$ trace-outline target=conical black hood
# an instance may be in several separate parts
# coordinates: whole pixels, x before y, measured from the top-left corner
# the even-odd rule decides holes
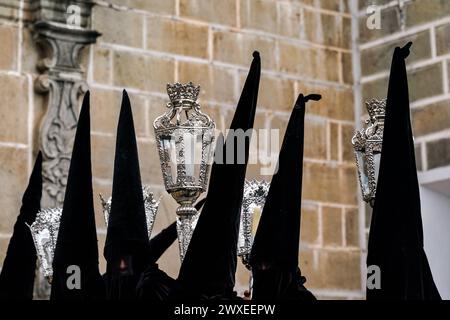
[[[22,198],[22,205],[19,215],[15,224],[14,229],[0,275],[0,300],[32,300],[33,296],[33,287],[35,275],[36,263],[36,252],[31,233],[26,224],[30,225],[35,221],[37,212],[40,210],[40,205],[42,190],[42,155],[39,151],[29,182],[28,186]]]
[[[170,226],[163,230],[158,234],[150,240],[149,251],[149,263],[156,263],[163,254],[172,244],[177,238],[177,232],[176,221],[170,225]]]
[[[189,296],[194,299],[200,296],[207,297],[219,296],[224,297],[231,296],[235,282],[235,274],[237,262],[237,242],[239,226],[239,221],[248,156],[250,136],[246,139],[245,146],[238,146],[236,136],[229,132],[225,146],[219,136],[216,149],[216,160],[212,168],[207,199],[194,232],[177,280],[177,284],[181,290],[177,299]],[[261,69],[261,63],[259,53],[255,51],[253,61],[231,124],[230,130],[241,130],[245,132],[253,127],[257,102]],[[223,164],[217,163],[219,150],[223,150],[223,154],[227,154],[230,160],[230,152],[234,152],[234,163]]]
[[[150,240],[148,259],[149,257],[149,263],[156,263],[159,259],[164,253],[172,244],[177,238],[177,223],[173,222],[170,226],[166,228]],[[207,198],[205,198],[197,202],[195,206],[196,210],[200,211],[204,204]]]
[[[391,69],[387,101],[383,142],[376,196],[372,218],[369,239],[367,265],[371,266],[376,265],[381,269],[381,289],[367,290],[367,299],[431,299],[440,298],[434,283],[425,253],[423,249],[423,235],[420,198],[414,150],[414,145],[411,125],[408,86],[405,60],[408,56],[411,42],[404,47],[395,49]]]
[[[148,262],[149,243],[146,220],[140,172],[136,137],[130,101],[127,92],[124,91],[117,132],[116,150],[114,168],[112,199],[104,255],[107,261],[107,273],[109,278],[107,285],[108,297],[112,299],[134,299],[134,289],[141,273],[146,269]]]
[[[305,97],[301,94],[297,100],[289,121],[279,156],[278,170],[273,177],[254,241],[251,254],[251,264],[254,276],[254,299],[294,299],[298,296],[297,292],[289,292],[292,282],[296,284],[301,279],[296,279],[300,274],[298,268],[298,262],[300,235],[301,205],[303,162],[305,106],[308,100],[321,100],[321,95],[310,95]],[[272,273],[263,275],[259,273],[268,271]]]
[[[90,95],[88,91],[84,98],[78,122],[69,172],[63,208],[53,264],[53,275],[51,299],[56,300],[91,300],[104,298],[104,289],[98,265],[98,249],[92,187],[91,156],[90,127]],[[71,283],[73,287],[69,288],[68,283]],[[81,281],[76,281],[77,277]]]

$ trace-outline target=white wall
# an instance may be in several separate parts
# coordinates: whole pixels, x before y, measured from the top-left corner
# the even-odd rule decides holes
[[[433,275],[436,284],[443,299],[450,300],[450,198],[440,193],[435,192],[428,188],[422,186],[421,191],[422,214],[425,242],[425,248]]]

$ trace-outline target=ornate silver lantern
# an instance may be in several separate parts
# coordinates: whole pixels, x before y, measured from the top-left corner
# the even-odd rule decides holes
[[[180,205],[176,212],[178,216],[177,225],[181,261],[183,259],[192,235],[198,216],[197,210],[192,205],[207,188],[208,176],[214,152],[213,144],[214,140],[215,123],[209,116],[201,112],[197,99],[200,92],[200,87],[190,83],[184,85],[179,83],[167,84],[167,92],[171,101],[167,104],[168,111],[154,121],[155,138],[160,159],[165,188]]]
[[[241,214],[238,243],[238,256],[240,256],[244,265],[250,270],[249,259],[253,243],[253,238],[256,231],[257,222],[259,221],[259,216],[257,216],[257,209],[262,212],[270,187],[270,183],[266,181],[245,180],[243,200],[241,210]]]
[[[352,143],[354,147],[360,183],[362,192],[363,200],[368,203],[373,207],[375,199],[376,189],[380,163],[383,138],[385,113],[386,109],[386,99],[380,100],[373,99],[365,103],[369,114],[369,118],[366,122],[367,126],[361,130],[356,132],[352,139]]]
[[[36,220],[31,225],[27,225],[30,229],[40,265],[40,269],[45,278],[51,283],[53,274],[52,266],[56,245],[62,212],[62,208],[50,208],[41,210],[37,213]]]
[[[147,186],[143,186],[143,195],[145,210],[148,234],[149,240],[151,236],[154,223],[158,210],[160,202],[160,198],[158,201],[155,200],[154,195]],[[111,205],[112,199],[110,196],[106,201],[100,193],[100,197],[102,204],[103,211],[105,222],[106,227],[108,227],[109,217],[111,209]]]

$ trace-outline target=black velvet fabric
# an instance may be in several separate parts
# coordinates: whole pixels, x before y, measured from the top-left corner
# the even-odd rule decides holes
[[[177,233],[176,222],[173,223],[150,240],[149,260],[150,265],[141,276],[137,286],[137,295],[139,300],[159,302],[168,300],[169,294],[175,283],[175,280],[169,276],[163,271],[159,269],[157,261],[162,255],[172,244],[177,238]],[[206,198],[197,202],[195,208],[200,211],[206,199]]]
[[[306,280],[301,275],[298,265],[300,234],[301,206],[303,162],[304,136],[304,124],[306,101],[311,100],[320,101],[321,95],[310,95],[305,97],[301,94],[297,99],[289,121],[281,149],[278,162],[278,170],[273,176],[269,191],[254,240],[250,259],[253,275],[253,300],[273,299],[278,300],[314,300],[314,297],[303,285]]]
[[[53,278],[51,290],[51,300],[91,300],[104,299],[104,286],[99,270],[97,237],[93,199],[91,163],[90,120],[90,95],[88,91],[84,98],[78,122],[68,177],[66,190],[53,264]],[[67,273],[68,267],[73,265],[80,267],[81,283],[81,289],[70,289],[67,285],[67,280],[73,274]]]
[[[412,300],[441,299],[434,282],[424,249],[420,198],[411,125],[407,76],[405,61],[409,54],[409,50],[412,43],[408,43],[405,47],[395,49],[392,62],[387,101],[384,134],[378,181],[369,237],[367,266],[377,265],[381,271],[381,289],[367,289],[367,300]]]
[[[107,298],[114,300],[136,300],[136,286],[142,273],[149,264],[148,254],[149,250],[149,244],[141,180],[137,144],[131,107],[128,95],[124,90],[117,132],[111,209],[108,226],[104,255],[107,261],[107,272],[104,276],[107,290]]]
[[[249,138],[246,138],[245,148],[236,152],[237,145],[235,136],[229,134],[224,146],[222,136],[218,139],[216,149],[216,160],[212,167],[208,193],[207,198],[180,270],[175,287],[171,295],[172,300],[232,299],[236,296],[233,292],[237,263],[237,242],[239,226],[239,221],[248,156],[249,144]],[[255,51],[253,61],[232,121],[230,129],[246,131],[253,128],[261,71],[261,62],[259,53]],[[234,146],[234,163],[218,163],[218,152],[222,147],[223,155],[227,154],[226,146]],[[237,156],[244,160],[237,163]]]
[[[176,221],[170,225],[170,226],[163,230],[157,235],[150,240],[149,251],[148,257],[150,263],[156,263],[163,254],[172,244],[177,238],[177,232]]]
[[[19,215],[15,224],[13,234],[10,240],[6,255],[0,275],[0,300],[32,300],[36,265],[36,252],[31,233],[26,224],[30,225],[35,221],[37,212],[40,210],[40,204],[42,192],[42,155],[39,151],[28,185],[22,199],[22,204]]]

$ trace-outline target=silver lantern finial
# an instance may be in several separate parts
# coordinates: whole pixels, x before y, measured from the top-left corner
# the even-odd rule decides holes
[[[213,149],[215,123],[209,116],[201,112],[197,99],[201,88],[191,82],[187,84],[176,83],[167,85],[167,92],[171,101],[167,104],[168,111],[154,120],[155,134],[165,188],[180,205],[176,212],[178,217],[177,224],[181,261],[183,259],[191,238],[198,216],[197,210],[192,205],[207,188],[209,170],[213,159],[214,147]]]
[[[380,163],[383,138],[385,114],[386,110],[386,99],[380,100],[373,99],[365,103],[369,114],[369,119],[364,122],[368,125],[361,130],[356,132],[352,139],[352,143],[355,151],[356,161],[362,193],[363,200],[368,203],[373,207],[375,199],[376,189]]]
[[[26,224],[30,229],[40,265],[40,269],[45,278],[51,283],[53,274],[53,270],[52,266],[59,229],[62,212],[62,208],[50,208],[41,210],[37,213],[36,220],[30,225]]]
[[[159,208],[160,200],[156,201],[154,195],[147,186],[142,187],[144,203],[147,226],[148,236],[150,240],[155,219]],[[105,222],[106,227],[108,227],[109,217],[111,209],[112,198],[110,196],[106,201],[101,194],[99,195],[102,205]]]
[[[246,180],[244,186],[243,202],[242,202],[238,244],[238,256],[240,256],[244,265],[250,270],[249,259],[253,243],[254,229],[254,212],[258,206],[262,212],[270,187],[270,183],[266,181]]]

